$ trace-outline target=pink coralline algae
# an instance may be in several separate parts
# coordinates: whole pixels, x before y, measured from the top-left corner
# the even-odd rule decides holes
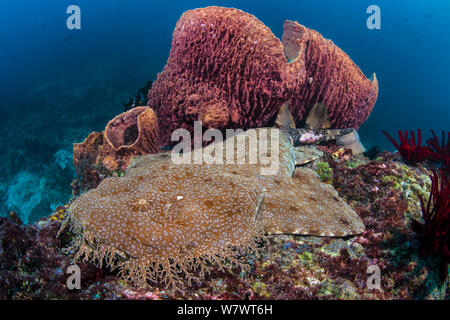
[[[148,94],[148,103],[158,115],[161,131],[161,145],[167,145],[174,129],[183,128],[193,131],[193,121],[201,120],[205,128],[238,128],[247,129],[267,125],[285,101],[291,100],[291,110],[296,122],[300,124],[316,103],[321,102],[326,104],[332,127],[358,127],[367,119],[377,99],[378,85],[376,79],[370,81],[342,50],[316,32],[290,21],[285,21],[285,34],[282,42],[261,22],[253,16],[237,9],[214,7],[186,11],[177,23],[173,36],[172,47],[168,61]]]
[[[61,223],[56,214],[48,218],[43,219],[32,225],[19,225],[5,218],[0,218],[0,300],[9,300],[53,299],[57,297],[61,299],[79,299],[80,292],[67,290],[66,282],[67,278],[66,269],[71,263],[70,259],[60,248],[66,240],[57,238],[56,235]],[[82,284],[84,288],[92,287],[82,293],[83,299],[91,299],[93,294],[98,291],[100,285],[109,279],[106,273],[100,269],[86,263],[80,263],[79,266],[83,275]]]

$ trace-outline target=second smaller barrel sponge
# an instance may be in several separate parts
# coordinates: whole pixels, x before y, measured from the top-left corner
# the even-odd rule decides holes
[[[159,129],[155,112],[150,108],[144,106],[132,109],[117,116],[108,123],[105,129],[104,134],[105,140],[116,153],[126,155],[145,154],[158,153],[158,143]]]
[[[267,126],[272,118],[286,101],[291,100],[290,109],[297,125],[301,126],[314,105],[319,102],[327,107],[332,128],[358,128],[369,116],[378,96],[378,83],[375,76],[370,81],[345,52],[317,32],[292,21],[285,21],[282,42],[275,36],[271,30],[255,17],[238,9],[217,7],[208,7],[185,12],[178,22],[173,34],[172,46],[167,64],[148,93],[148,103],[158,115],[161,131],[161,145],[167,145],[174,129],[185,128],[193,132],[193,121],[201,120],[205,128],[240,128],[245,129]]]
[[[103,132],[93,132],[81,143],[74,144],[73,149],[73,158],[78,177],[81,181],[80,191],[84,191],[97,186],[101,179],[101,176],[106,176],[110,173],[117,170],[124,170],[134,156],[139,155],[158,153],[159,137],[159,131],[158,120],[154,111],[150,107],[142,106],[130,110],[117,116],[109,122]]]

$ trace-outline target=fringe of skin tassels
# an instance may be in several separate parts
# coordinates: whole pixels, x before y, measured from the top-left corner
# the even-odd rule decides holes
[[[245,256],[260,254],[260,244],[268,241],[266,235],[262,233],[237,246],[229,246],[216,253],[211,254],[207,253],[197,256],[182,253],[177,257],[168,257],[161,261],[153,261],[147,257],[133,257],[111,246],[103,244],[99,245],[93,233],[84,231],[79,224],[66,218],[61,227],[57,236],[69,226],[69,232],[76,234],[69,247],[63,249],[67,254],[76,252],[72,260],[75,264],[77,261],[90,262],[100,268],[106,266],[112,271],[119,270],[118,275],[124,280],[140,288],[147,288],[152,285],[161,284],[170,292],[184,294],[186,289],[195,283],[200,284],[202,279],[216,267],[221,272],[237,268],[244,272],[250,272],[250,266],[245,260]]]

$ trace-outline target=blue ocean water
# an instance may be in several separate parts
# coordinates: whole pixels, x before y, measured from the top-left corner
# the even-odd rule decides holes
[[[281,37],[284,19],[296,20],[308,27],[317,30],[342,48],[368,76],[376,72],[380,87],[379,99],[369,119],[360,129],[360,135],[367,148],[378,144],[382,149],[394,149],[381,133],[382,128],[394,134],[397,129],[449,130],[450,108],[449,88],[450,68],[450,2],[446,0],[396,0],[368,1],[346,0],[210,1],[90,0],[2,0],[0,4],[0,121],[1,125],[0,156],[3,172],[0,176],[0,215],[5,216],[13,209],[27,223],[49,214],[50,210],[67,201],[71,194],[70,183],[74,175],[71,156],[72,143],[82,141],[90,132],[102,130],[108,121],[123,110],[122,103],[148,81],[156,78],[156,74],[162,70],[168,57],[173,29],[181,14],[188,9],[216,5],[238,8],[253,14],[273,30],[276,36]],[[67,6],[77,4],[81,9],[81,30],[68,30],[66,26]],[[381,30],[369,30],[366,26],[367,6],[377,4],[381,10]]]

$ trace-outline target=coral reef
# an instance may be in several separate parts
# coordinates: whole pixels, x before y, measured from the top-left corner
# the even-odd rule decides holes
[[[198,299],[370,299],[449,299],[449,280],[442,282],[439,275],[439,257],[421,252],[422,235],[414,231],[412,221],[422,217],[419,194],[427,201],[427,196],[431,189],[431,181],[425,168],[401,163],[390,153],[383,153],[374,161],[355,156],[351,161],[333,159],[330,152],[325,151],[325,156],[319,161],[326,162],[333,171],[333,185],[358,213],[366,226],[366,231],[355,237],[338,238],[283,235],[270,236],[263,249],[240,257],[251,267],[244,270],[231,267],[228,262],[222,270],[216,264],[200,282],[195,282],[182,293],[168,291],[161,285],[156,284],[146,288],[139,288],[122,281],[104,264],[99,268],[90,263],[77,262],[82,272],[81,290],[70,291],[66,288],[67,266],[71,264],[72,253],[65,255],[62,249],[75,235],[66,229],[56,239],[56,234],[70,204],[59,208],[51,215],[30,226],[19,226],[5,219],[0,219],[0,294],[2,299]],[[372,265],[379,265],[381,278],[380,289],[367,287],[367,268]],[[129,167],[140,166],[139,161],[150,162],[166,158],[167,154],[137,157]],[[306,165],[312,168],[316,167],[317,161]]]
[[[301,123],[317,102],[326,104],[332,127],[357,127],[367,119],[376,101],[378,90],[377,80],[369,81],[345,53],[316,32],[289,21],[285,25],[285,33],[282,44],[263,23],[251,15],[236,9],[216,7],[209,7],[185,12],[177,23],[173,36],[172,47],[167,63],[148,93],[148,105],[154,108],[160,122],[161,134],[161,144],[165,147],[170,141],[170,136],[174,129],[183,128],[193,131],[193,121],[202,120],[204,128],[239,128],[246,129],[265,126],[287,100],[293,100],[290,107],[296,121]]]
[[[8,188],[6,194],[6,206],[12,210],[17,210],[20,206],[22,213],[22,219],[25,223],[29,222],[30,215],[36,206],[40,203],[42,199],[42,195],[40,192],[40,188],[42,179],[39,177],[29,172],[22,171],[15,177],[14,181]]]
[[[282,44],[267,27],[253,16],[236,9],[209,7],[203,9],[191,10],[184,13],[177,24],[173,36],[172,47],[166,66],[157,78],[148,94],[148,105],[154,108],[161,123],[165,124],[161,134],[164,145],[169,142],[171,132],[180,127],[192,130],[193,121],[202,120],[205,128],[240,128],[245,129],[264,126],[287,99],[285,87],[287,62],[283,54]],[[303,82],[305,77],[303,68],[295,64],[290,67],[297,71],[297,81]]]
[[[365,283],[361,282],[362,278],[353,278],[361,274],[354,271],[361,266],[349,267],[351,260],[353,264],[362,263],[370,265],[376,264],[381,269],[382,279],[382,290],[373,293],[379,298],[386,299],[396,298],[443,299],[448,289],[448,282],[440,283],[439,257],[421,254],[422,236],[415,231],[416,221],[422,217],[420,198],[425,196],[431,188],[426,168],[410,167],[397,161],[392,161],[392,155],[388,153],[383,153],[375,160],[349,169],[345,162],[339,162],[329,159],[330,165],[333,169],[333,184],[344,198],[351,201],[366,226],[366,231],[350,242],[361,244],[364,248],[366,258],[362,260],[345,254],[330,262],[329,267],[335,270],[331,272],[339,277],[344,277],[351,281],[358,289],[359,294],[366,292]]]
[[[390,153],[371,150],[369,160],[360,154],[364,149],[355,130],[343,135],[342,127],[358,127],[370,114],[378,95],[378,79],[369,80],[344,52],[317,32],[292,21],[286,21],[281,43],[256,17],[235,9],[210,7],[185,12],[176,26],[169,61],[152,89],[149,81],[125,107],[126,111],[109,122],[103,132],[94,132],[73,148],[73,160],[79,178],[73,182],[74,195],[90,190],[76,200],[56,208],[52,214],[31,225],[21,225],[32,221],[31,214],[46,198],[53,210],[56,206],[46,194],[61,171],[71,172],[68,163],[69,153],[59,145],[63,139],[53,132],[46,132],[43,140],[51,149],[48,171],[56,171],[55,176],[48,179],[27,169],[16,173],[8,184],[0,183],[2,198],[11,210],[26,210],[22,215],[10,211],[9,218],[0,218],[0,299],[395,299],[449,299],[448,263],[449,259],[450,133],[443,131],[441,142],[434,133],[427,146],[421,146],[421,133],[399,132],[400,144],[383,131],[400,153],[405,163]],[[173,130],[180,127],[192,130],[194,120],[201,120],[205,128],[258,128],[230,138],[233,148],[219,142],[181,156],[191,164],[174,164],[171,160],[172,153],[159,153],[159,146],[166,146]],[[238,139],[259,137],[258,145],[272,141],[266,157],[275,156],[269,166],[261,154],[255,164],[222,164],[229,151],[233,151],[235,163],[242,159],[237,155]],[[66,286],[67,267],[77,262],[82,274],[82,289],[70,291]],[[375,266],[380,269],[381,286],[375,289],[368,286],[368,269]],[[273,121],[280,107],[286,113],[274,122],[281,129],[272,129],[267,140],[264,126]],[[26,148],[39,154],[38,136],[27,139]],[[199,156],[214,160],[213,164],[193,164]],[[147,92],[150,107],[137,107]],[[276,174],[262,175],[262,169],[271,169],[273,164],[277,169]],[[300,144],[326,144],[332,138],[337,141],[322,146],[296,147]],[[244,160],[250,160],[250,145],[246,144]],[[430,167],[438,162],[441,168],[439,175]],[[281,139],[275,148],[271,134]],[[295,124],[305,125],[306,129],[295,129]]]
[[[275,155],[270,166],[278,166],[278,171],[268,175],[261,174],[261,169],[265,167],[264,160],[259,159],[257,163],[229,164],[229,157],[226,164],[190,164],[200,156],[221,150],[224,157],[232,149],[235,163],[243,158],[249,160],[250,142],[246,144],[245,155],[238,154],[238,142],[254,136],[260,141],[267,138],[266,128],[248,131],[216,144],[182,155],[190,159],[189,164],[175,164],[167,153],[137,159],[121,178],[105,178],[96,189],[91,190],[80,197],[70,206],[67,222],[77,235],[72,248],[79,250],[76,257],[101,263],[103,259],[113,268],[118,267],[124,276],[140,287],[147,287],[147,281],[162,282],[175,289],[181,289],[180,273],[189,280],[203,277],[211,262],[224,266],[227,260],[241,266],[238,256],[243,249],[255,249],[257,240],[266,233],[273,234],[285,233],[324,236],[343,236],[361,233],[365,227],[354,211],[341,199],[330,185],[321,183],[317,175],[309,169],[299,168],[295,170],[296,157],[291,141],[277,129],[269,129],[269,141],[276,137],[266,152]],[[117,254],[123,259],[114,259]]]
[[[332,177],[333,173],[332,169],[330,168],[327,162],[318,162],[317,165],[317,172],[322,182],[329,183],[332,181]]]
[[[109,122],[103,132],[93,132],[81,143],[73,145],[73,162],[79,179],[75,181],[72,186],[75,194],[88,190],[97,186],[103,178],[118,170],[124,170],[128,165],[132,157],[139,155],[157,153],[159,150],[157,146],[159,141],[159,131],[157,119],[153,109],[146,107],[136,107],[117,116]]]

